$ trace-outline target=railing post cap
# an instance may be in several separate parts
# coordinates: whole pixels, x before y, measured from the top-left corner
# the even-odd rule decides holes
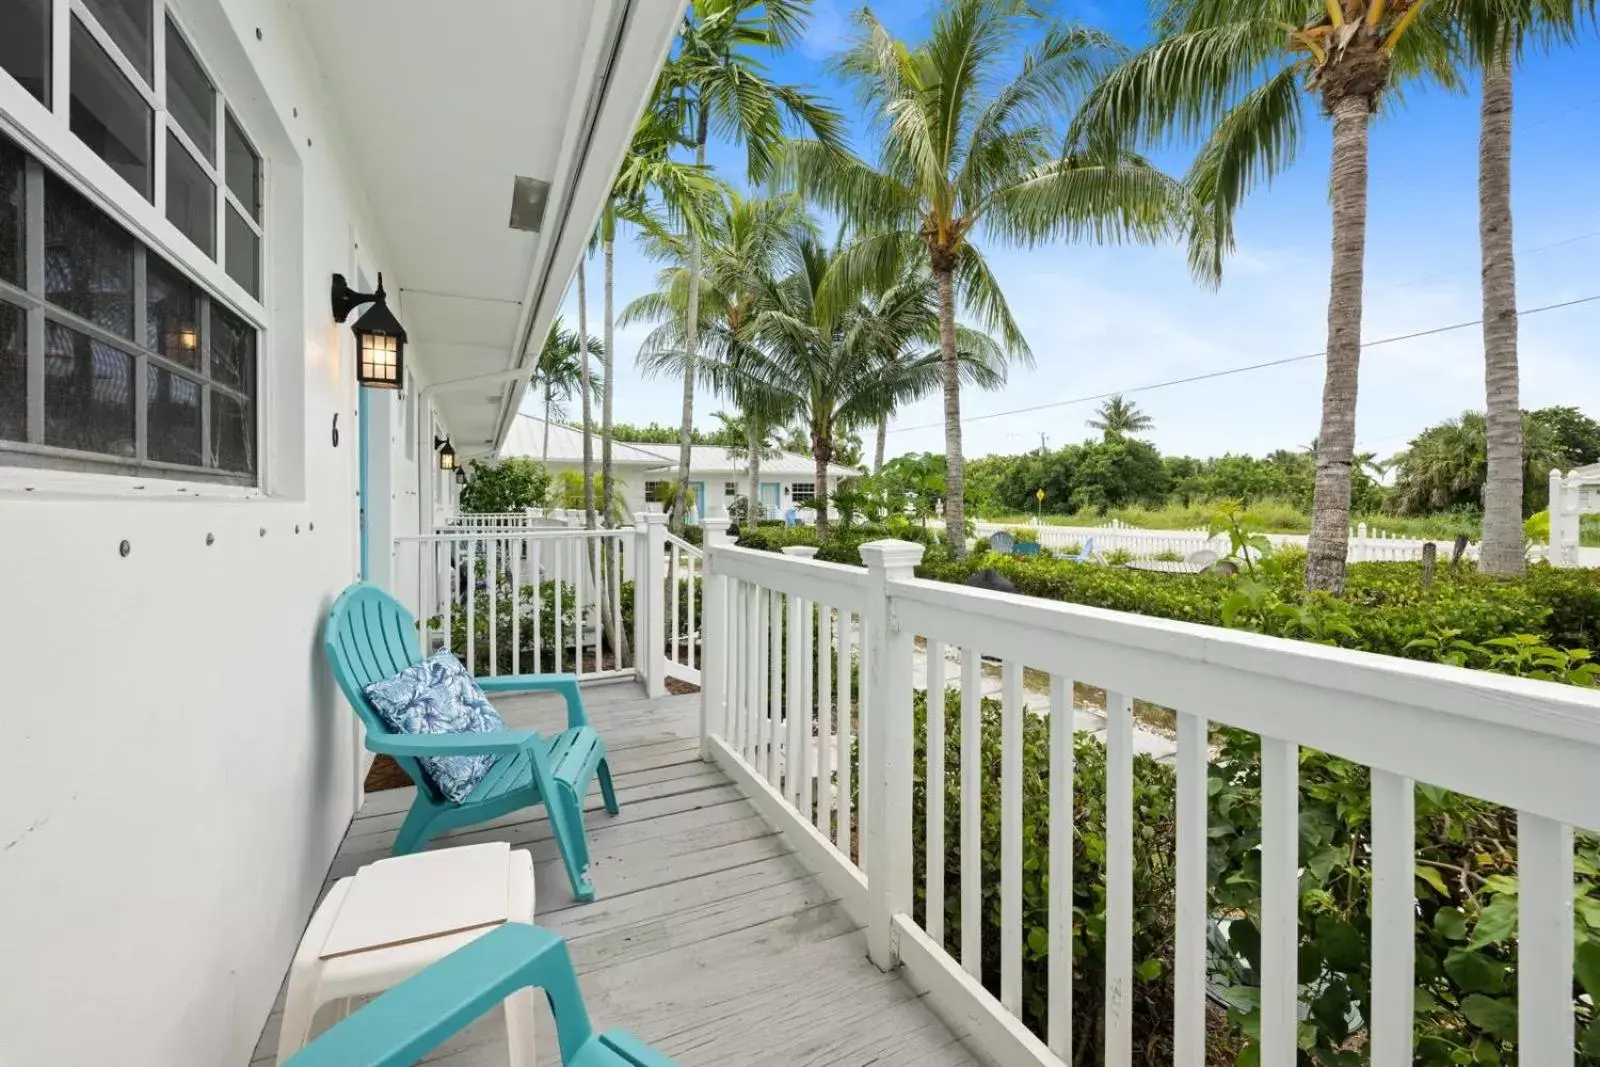
[[[861,544],[858,550],[863,561],[870,570],[898,568],[912,568],[921,562],[926,548],[922,544],[895,539],[884,539]]]
[[[817,554],[819,550],[817,546],[797,546],[785,546],[781,548],[781,552],[786,555],[808,559],[814,558]]]
[[[637,517],[640,523],[648,525],[666,525],[670,517],[664,513],[658,512],[642,512]]]

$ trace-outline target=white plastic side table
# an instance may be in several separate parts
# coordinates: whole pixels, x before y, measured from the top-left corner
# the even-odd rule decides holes
[[[335,1001],[339,1019],[349,1012],[351,998],[382,993],[505,921],[534,922],[535,892],[531,854],[502,842],[426,852],[383,860],[335,883],[313,915],[291,964],[276,1058],[280,1065],[307,1043],[318,1009]],[[534,1020],[537,990],[518,991],[504,1003],[510,1067],[535,1067]],[[376,895],[352,887],[371,869],[362,890],[378,885],[396,889]],[[504,909],[498,906],[504,888]]]

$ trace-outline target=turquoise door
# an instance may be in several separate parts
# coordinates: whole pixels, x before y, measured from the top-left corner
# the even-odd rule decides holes
[[[780,504],[780,483],[774,482],[762,482],[759,488],[759,500],[766,513],[761,517],[772,517],[777,515]]]
[[[694,495],[693,522],[698,525],[704,522],[706,503],[706,482],[691,482],[690,486]]]

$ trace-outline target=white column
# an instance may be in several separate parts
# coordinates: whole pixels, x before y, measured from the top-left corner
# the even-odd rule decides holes
[[[1551,471],[1548,508],[1549,528],[1548,558],[1552,566],[1567,568],[1578,566],[1579,523],[1576,492],[1567,492],[1566,477],[1558,467]]]
[[[702,640],[700,722],[701,760],[712,760],[709,739],[713,731],[732,744],[731,717],[728,713],[728,683],[732,636],[729,627],[729,582],[720,572],[720,552],[733,543],[721,523],[704,528],[702,575]]]
[[[894,915],[913,912],[912,800],[914,745],[912,698],[913,635],[897,628],[889,599],[893,583],[911,579],[924,551],[923,545],[895,540],[881,540],[861,545],[859,551],[868,571],[866,623],[868,648],[867,750],[871,763],[860,766],[861,780],[873,782],[865,796],[869,809],[861,814],[867,834],[868,932],[869,956],[880,969],[889,970],[899,963],[892,931]]]
[[[648,698],[655,699],[665,695],[664,626],[665,622],[664,579],[667,515],[644,513],[636,517],[639,527],[643,530],[636,569],[635,609],[640,636],[636,648],[636,657],[643,670],[643,679]]]

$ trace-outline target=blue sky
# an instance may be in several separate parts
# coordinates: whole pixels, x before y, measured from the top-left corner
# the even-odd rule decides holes
[[[1246,203],[1237,221],[1238,247],[1219,290],[1204,289],[1190,279],[1181,247],[1058,245],[1029,250],[988,244],[985,250],[1035,354],[1035,367],[1015,369],[1002,392],[963,392],[967,454],[1014,452],[1086,439],[1094,403],[1060,403],[1122,389],[1155,419],[1150,439],[1164,451],[1203,456],[1298,447],[1316,435],[1323,373],[1320,359],[1202,382],[1137,392],[1147,384],[1319,351],[1324,343],[1329,234],[1326,185],[1329,150],[1328,124],[1313,110],[1297,165]],[[1477,94],[1475,84],[1460,94],[1413,88],[1373,126],[1364,330],[1367,341],[1478,319],[1480,311],[1476,193]],[[1600,77],[1600,42],[1592,34],[1579,48],[1529,55],[1516,72],[1513,183],[1519,305],[1525,309],[1600,293]],[[1357,424],[1358,447],[1388,457],[1425,426],[1484,403],[1481,332],[1471,327],[1365,350]],[[1520,350],[1524,407],[1574,403],[1600,418],[1600,302],[1522,317]],[[770,73],[832,98],[858,130],[863,122],[850,90],[829,76],[826,63],[848,40],[855,3],[817,0],[804,46],[774,60]],[[682,382],[643,379],[632,364],[644,328],[618,331],[616,414],[618,421],[678,423]],[[1147,36],[1145,6],[1125,0],[1075,1],[1058,4],[1056,13],[1100,28],[1135,46]],[[936,396],[904,409],[891,424],[888,455],[943,448],[940,402]],[[620,239],[617,257],[617,306],[652,287],[657,266]],[[915,42],[929,25],[931,0],[890,0],[871,5],[893,31]],[[741,155],[717,144],[710,159],[737,177],[744,169]],[[599,263],[591,267],[590,332],[600,333]],[[702,394],[695,421],[706,428],[723,401]],[[1157,158],[1175,174],[1187,167],[1188,153],[1171,150]],[[1016,415],[978,417],[1036,405],[1057,405]],[[569,294],[565,315],[575,322],[575,295]]]

